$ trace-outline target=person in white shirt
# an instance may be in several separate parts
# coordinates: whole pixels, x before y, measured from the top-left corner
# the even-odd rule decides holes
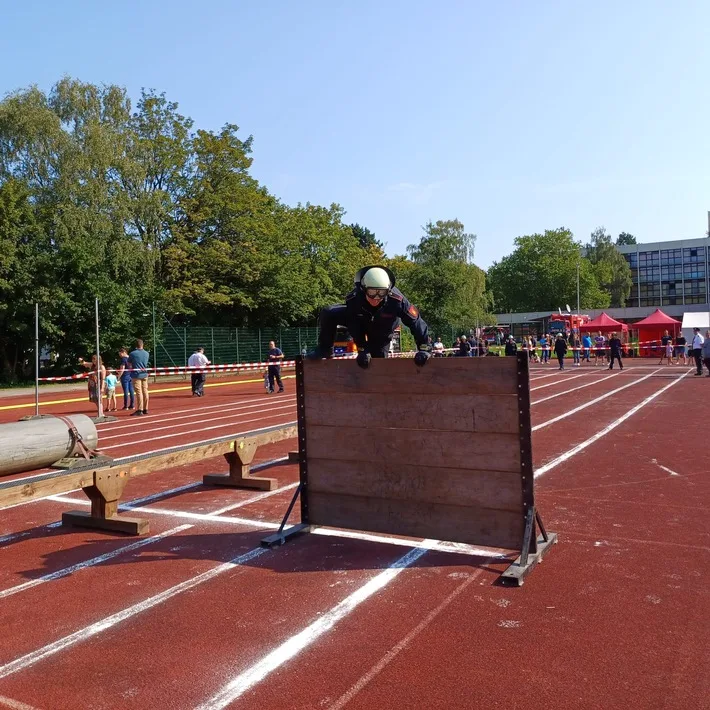
[[[206,373],[193,371],[191,374],[192,396],[204,397],[204,384],[206,380]],[[198,347],[188,360],[188,367],[195,368],[203,368],[211,363],[204,354],[204,347]]]
[[[435,356],[439,357],[443,356],[444,350],[444,346],[440,338],[437,338],[436,342],[434,342],[433,347],[433,352]]]
[[[704,340],[699,328],[694,328],[693,338],[691,342],[691,348],[692,354],[695,360],[696,368],[695,376],[702,376],[702,356],[701,356]]]

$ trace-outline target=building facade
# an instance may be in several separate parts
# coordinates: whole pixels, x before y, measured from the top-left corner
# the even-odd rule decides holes
[[[633,286],[627,305],[633,307],[655,307],[703,304],[708,302],[710,267],[710,238],[695,239],[623,246],[617,247],[626,259],[632,272]]]

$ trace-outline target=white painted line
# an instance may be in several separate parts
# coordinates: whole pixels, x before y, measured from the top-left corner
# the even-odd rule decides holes
[[[119,506],[119,510],[134,510],[143,513],[161,515],[195,521],[223,523],[240,526],[268,530],[276,530],[280,527],[280,523],[274,523],[263,520],[221,515],[188,512],[168,509],[126,505]],[[347,538],[414,548],[419,548],[423,546],[422,541],[409,538],[394,537],[358,532],[354,530],[344,530],[316,527],[311,529],[311,534],[329,537]],[[507,554],[481,548],[477,548],[467,544],[444,541],[437,541],[426,548],[447,552],[499,559],[507,558]],[[53,500],[90,507],[90,501],[73,499],[54,495]]]
[[[402,639],[394,646],[365,674],[345,693],[331,705],[329,705],[327,710],[340,710],[346,705],[404,650],[408,647],[419,634],[430,625],[432,621],[472,584],[475,579],[483,572],[482,568],[470,573],[470,576],[459,585],[433,610]]]
[[[657,464],[658,467],[667,472],[671,475],[674,476],[681,476],[678,473],[660,464]]]
[[[575,455],[600,439],[640,410],[671,387],[679,382],[691,372],[689,371],[678,377],[628,411],[620,417],[594,435],[553,460],[547,464],[535,470],[534,477],[538,478],[557,466]]]
[[[194,527],[193,525],[185,524],[148,538],[139,540],[107,553],[56,571],[4,590],[0,591],[0,600],[50,581],[64,577],[86,568],[97,565],[129,552],[153,543],[166,537]]]
[[[286,416],[285,412],[278,413],[230,423],[197,428],[192,429],[189,433],[193,434],[197,432],[208,431],[218,429],[223,429],[229,426],[240,425],[240,426],[249,422],[261,421]],[[177,435],[173,433],[144,439],[131,440],[129,445],[134,445],[158,440],[174,438]],[[106,447],[100,445],[100,450],[106,451],[127,446],[125,440],[123,444],[118,444]],[[275,407],[267,411],[289,409],[293,409],[293,405],[285,405],[280,407]],[[202,442],[196,441],[196,445]],[[140,452],[142,456],[146,452]],[[247,433],[246,431],[241,433]]]
[[[38,709],[27,704],[4,696],[0,696],[0,705],[4,706],[13,710],[36,710]]]
[[[248,563],[269,551],[267,548],[258,547],[229,561],[171,587],[162,592],[111,615],[45,646],[0,666],[0,679],[4,678],[27,668],[42,660],[111,628],[122,622],[159,605],[178,595],[210,580],[224,573]]]
[[[224,686],[220,691],[207,701],[199,705],[197,710],[220,710],[226,707],[333,628],[336,624],[349,615],[363,602],[384,588],[404,570],[415,562],[427,552],[426,547],[410,551],[314,621],[300,632],[287,640]]]
[[[605,393],[604,394],[577,407],[547,421],[532,427],[533,432],[548,426],[587,408],[619,392],[635,385],[653,376],[653,372],[637,380],[635,380],[620,387]]]
[[[230,505],[224,507],[211,512],[211,515],[218,515],[239,508],[243,507],[286,491],[295,489],[300,484],[296,483],[293,483],[276,489],[272,491],[266,492]]]
[[[532,388],[529,390],[532,392],[540,389],[565,383],[570,380],[576,379],[584,376],[584,373],[580,373],[569,377],[563,376],[563,378],[559,380]]]
[[[162,426],[153,426],[159,423],[149,415],[141,420],[140,434],[151,434],[156,432],[183,428],[214,421],[229,421],[236,424],[241,417],[253,415],[255,410],[270,411],[277,408],[264,409],[263,403],[255,403],[238,409],[245,411],[237,411],[225,409],[219,412],[213,412],[214,416],[207,417],[201,416],[180,417],[175,419],[188,419],[188,421],[176,423],[174,418],[162,420],[169,423]],[[130,432],[113,433],[118,427],[110,429],[112,435],[99,437],[101,442],[118,439],[126,440]],[[175,432],[175,436],[185,435],[190,432]],[[279,403],[289,404],[289,400],[279,399]],[[291,405],[295,407],[295,397],[291,397]],[[129,425],[129,429],[136,431],[135,425]],[[101,448],[105,448],[102,443]]]
[[[202,414],[212,410],[229,411],[258,407],[264,408],[265,402],[263,401],[265,394],[258,395],[261,401],[256,401],[257,397],[246,403],[243,399],[230,401],[214,405],[195,407],[188,409],[157,413],[156,415],[150,415],[150,423],[155,424],[165,422],[170,422],[183,419],[193,419],[199,422]],[[124,429],[129,429],[146,424],[145,420],[129,415],[125,418],[121,418],[120,422],[109,422],[96,425],[99,432],[103,431],[100,427],[108,429],[112,432]],[[277,401],[296,399],[294,395],[287,395]],[[184,414],[187,416],[178,416]]]
[[[612,374],[595,381],[569,389],[563,391],[531,402],[531,406],[533,406],[567,394],[588,387],[593,386],[608,379],[618,376],[620,373],[616,373]]]
[[[237,432],[231,432],[226,435],[230,437],[237,437],[248,433],[253,434],[259,433],[269,429],[274,425],[268,425],[260,428],[245,430]],[[168,451],[175,448],[173,445],[168,447],[142,452],[139,455],[144,456],[161,453]],[[114,459],[114,463],[119,463],[131,458],[137,454],[132,454]],[[297,425],[296,420],[282,423],[285,425]],[[196,445],[203,442],[196,442]]]

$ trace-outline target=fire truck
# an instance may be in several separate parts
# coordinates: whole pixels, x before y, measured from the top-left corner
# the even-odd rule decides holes
[[[548,326],[548,330],[551,335],[555,335],[559,333],[566,335],[568,332],[580,334],[580,326],[584,325],[592,319],[587,315],[581,315],[569,313],[562,313],[561,311],[557,314],[551,314]]]

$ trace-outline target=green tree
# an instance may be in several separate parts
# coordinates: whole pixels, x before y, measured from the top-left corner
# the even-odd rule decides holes
[[[638,243],[634,235],[629,233],[623,232],[618,235],[616,242],[617,245],[634,245]]]
[[[600,288],[609,293],[611,307],[624,307],[632,289],[632,276],[630,268],[625,258],[613,245],[611,236],[606,233],[604,227],[600,227],[592,232],[590,242],[586,247],[586,256],[593,266]]]
[[[374,247],[382,251],[384,247],[381,241],[377,240],[375,234],[367,228],[356,223],[350,225],[353,235],[357,240],[361,248],[366,250],[372,247]]]
[[[577,299],[577,268],[579,265],[580,295],[580,306],[585,309],[608,307],[610,296],[601,290],[591,263],[580,256],[581,245],[575,241],[571,232],[566,227],[530,235],[516,237],[513,253],[494,263],[487,272],[488,285],[492,293],[495,312],[556,311],[567,304],[575,304]]]
[[[390,261],[389,265],[395,273],[398,285],[408,298],[417,304],[427,322],[435,331],[451,325],[461,328],[468,328],[477,323],[492,322],[485,290],[485,273],[472,263],[475,235],[466,233],[464,226],[459,220],[440,221],[426,225],[419,243],[408,247],[409,262],[402,255]]]

